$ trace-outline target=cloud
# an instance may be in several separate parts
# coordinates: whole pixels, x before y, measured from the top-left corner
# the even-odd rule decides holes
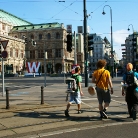
[[[122,59],[122,49],[121,44],[125,44],[126,36],[127,38],[129,34],[127,30],[120,30],[113,32],[113,43],[114,49],[117,54],[119,59]]]
[[[120,45],[125,43],[126,36],[127,38],[129,34],[127,30],[119,30],[114,32],[113,33],[113,39],[114,43],[119,44],[120,44]]]

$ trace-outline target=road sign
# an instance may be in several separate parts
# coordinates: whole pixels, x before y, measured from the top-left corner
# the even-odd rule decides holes
[[[5,50],[9,40],[4,40],[0,41],[2,45],[4,50]]]
[[[3,58],[7,58],[8,55],[7,51],[2,51],[2,56]]]

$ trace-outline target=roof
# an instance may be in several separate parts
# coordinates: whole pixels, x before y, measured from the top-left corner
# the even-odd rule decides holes
[[[14,26],[12,30],[11,29],[11,33],[13,31],[19,31],[30,30],[35,29],[33,30],[38,29],[48,29],[53,28],[51,29],[56,28],[64,28],[64,27],[62,23],[54,22],[55,23],[50,23],[36,24],[26,25],[18,26]]]
[[[13,15],[1,9],[0,10],[0,18],[1,18],[6,21],[11,23],[15,26],[26,25],[28,25],[33,24],[20,18],[15,16],[16,15]]]

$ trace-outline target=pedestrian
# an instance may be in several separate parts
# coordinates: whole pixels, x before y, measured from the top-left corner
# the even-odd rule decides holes
[[[136,77],[138,80],[138,73],[134,71],[133,70],[133,65],[130,63],[128,63],[126,67],[127,71],[128,72],[124,73],[123,78],[123,83],[126,84],[127,84],[126,93],[123,88],[122,90],[122,94],[124,96],[125,94],[125,100],[127,104],[128,112],[129,115],[128,118],[133,118],[133,120],[136,120],[136,114],[138,110],[138,88],[134,81],[134,77]]]
[[[77,104],[78,110],[78,114],[81,113],[82,113],[81,108],[81,96],[83,96],[82,87],[81,85],[82,79],[81,75],[80,77],[81,70],[79,66],[78,65],[75,69],[75,74],[72,75],[75,76],[76,76],[76,81],[77,87],[74,93],[70,93],[70,99],[67,105],[65,112],[65,116],[67,117],[71,116],[69,114],[69,109],[71,105],[71,104],[75,102]]]
[[[111,100],[111,96],[110,93],[113,94],[113,87],[110,74],[108,70],[105,70],[106,62],[106,60],[99,60],[97,63],[97,70],[95,70],[92,76],[92,83],[95,83],[96,85],[97,98],[99,103],[100,118],[102,119],[103,118],[108,118],[107,114],[106,113],[107,109],[109,106]],[[111,90],[109,90],[109,85],[110,87]],[[104,102],[104,106],[103,104]]]

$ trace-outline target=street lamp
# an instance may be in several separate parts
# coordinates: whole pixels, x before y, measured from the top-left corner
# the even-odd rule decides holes
[[[104,12],[104,8],[107,6],[110,8],[110,12],[111,24],[111,56],[112,66],[111,64],[112,68],[112,79],[114,76],[114,61],[113,48],[113,39],[112,26],[112,10],[110,6],[108,5],[106,5],[103,7],[103,11],[102,14],[105,15],[107,13]]]
[[[134,55],[134,44],[132,42],[133,50],[133,55],[132,53],[133,57],[132,60],[133,64],[132,62],[134,70],[135,68]],[[130,30],[129,26],[133,27],[132,28],[133,34],[133,38],[132,38],[134,41],[134,29],[132,24],[129,24],[128,29],[127,28],[128,32]]]

